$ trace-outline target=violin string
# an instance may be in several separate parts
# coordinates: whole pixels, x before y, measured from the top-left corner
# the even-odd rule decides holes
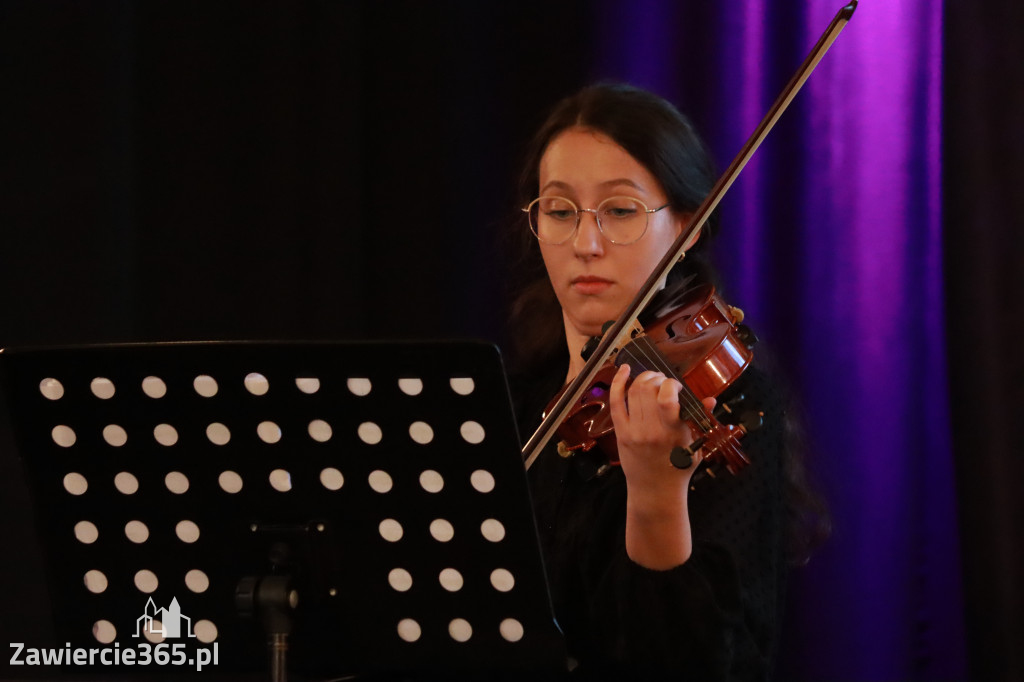
[[[679,393],[681,409],[692,422],[705,433],[711,430],[711,424],[700,402],[688,387],[683,382],[683,390]],[[674,371],[647,340],[648,349],[643,354],[654,367],[668,376],[676,376]],[[622,349],[632,358],[639,359],[628,347]],[[637,350],[641,350],[640,344],[633,344]]]
[[[667,376],[675,377],[675,371],[660,352],[656,348],[647,336],[642,336],[628,343],[619,353],[627,355],[627,360],[631,358],[638,361],[641,367],[660,371]],[[693,423],[704,432],[711,431],[711,423],[706,414],[701,403],[685,383],[681,382],[684,388],[679,392],[681,408]]]
[[[687,385],[681,381],[683,388],[680,394],[680,402],[686,410],[692,420],[705,431],[709,430],[711,426],[701,402]],[[647,348],[646,355],[657,358],[662,367],[662,371],[669,376],[675,376],[675,371],[667,362],[663,355],[655,346],[648,337],[644,336],[636,340],[638,348],[641,341]]]
[[[643,336],[626,344],[620,352],[629,363],[631,376],[635,378],[643,371],[650,369],[660,371],[667,376],[675,376],[675,371],[647,337]],[[711,433],[714,429],[702,404],[693,392],[684,382],[680,381],[684,388],[679,392],[681,408],[693,423],[705,433]],[[708,458],[719,456],[726,458],[726,464],[741,463],[745,461],[745,457],[735,438],[727,436],[724,442],[716,449],[707,455]]]

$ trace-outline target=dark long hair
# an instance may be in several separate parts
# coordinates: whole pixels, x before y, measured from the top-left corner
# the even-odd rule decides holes
[[[645,90],[623,84],[599,84],[585,88],[558,103],[529,144],[518,186],[518,206],[526,206],[538,194],[540,161],[553,138],[572,127],[602,133],[624,149],[654,176],[667,196],[671,209],[678,214],[695,212],[714,185],[718,176],[709,152],[689,120],[669,102]],[[561,309],[547,275],[535,238],[526,225],[525,216],[510,226],[512,249],[517,255],[512,282],[516,292],[509,309],[512,328],[520,331],[510,340],[513,387],[519,388],[521,410],[536,408],[539,398],[545,401],[558,390],[568,360]],[[805,447],[800,420],[787,409],[784,451],[785,503],[788,520],[788,552],[791,563],[805,563],[811,551],[831,533],[827,509],[810,482],[803,462]],[[660,301],[675,297],[681,289],[700,283],[717,284],[717,275],[705,255],[708,244],[720,227],[717,211],[706,223],[697,242],[669,274],[665,288],[647,308],[657,310]]]

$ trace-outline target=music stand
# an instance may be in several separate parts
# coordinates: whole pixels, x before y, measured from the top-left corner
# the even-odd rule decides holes
[[[564,648],[552,614],[503,368],[496,348],[482,343],[294,343],[226,342],[117,345],[35,350],[0,350],[0,375],[10,396],[17,442],[29,472],[54,606],[57,641],[73,647],[136,646],[143,638],[211,649],[216,642],[221,673],[266,670],[266,641],[259,618],[240,616],[258,585],[276,587],[284,597],[299,594],[292,625],[286,605],[282,628],[291,629],[289,663],[309,674],[536,672],[565,670]],[[159,635],[164,619],[182,629]]]

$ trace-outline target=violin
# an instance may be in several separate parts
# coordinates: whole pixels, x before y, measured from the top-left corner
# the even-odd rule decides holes
[[[711,285],[704,284],[687,289],[664,305],[644,331],[635,333],[616,354],[613,361],[599,369],[589,387],[573,406],[568,416],[557,428],[559,454],[564,457],[590,452],[596,448],[604,459],[595,469],[598,476],[619,463],[617,446],[608,402],[611,382],[619,365],[629,363],[631,378],[649,369],[679,378],[683,386],[680,396],[680,417],[690,423],[698,436],[688,448],[675,448],[669,458],[676,468],[689,468],[697,451],[701,450],[710,474],[722,466],[735,475],[750,462],[737,443],[742,436],[760,426],[762,413],[748,410],[741,413],[736,409],[743,396],[720,406],[719,413],[732,419],[721,419],[703,405],[702,398],[716,397],[732,384],[751,363],[756,335],[742,323],[743,311],[726,304]],[[734,421],[737,414],[742,414],[740,423]]]
[[[698,438],[688,449],[675,448],[669,460],[680,469],[692,466],[693,454],[700,451],[707,457],[722,459],[734,474],[749,462],[735,441],[749,429],[749,425],[723,425],[703,407],[700,398],[718,395],[714,392],[720,386],[722,390],[749,365],[750,359],[737,360],[742,342],[740,322],[712,291],[693,296],[699,310],[721,320],[722,311],[730,322],[706,323],[687,306],[660,326],[657,323],[651,328],[656,338],[664,337],[659,345],[636,322],[670,271],[685,254],[685,245],[697,235],[742,170],[849,21],[859,3],[854,0],[839,10],[796,72],[618,320],[608,325],[599,341],[591,350],[583,368],[548,408],[540,425],[522,449],[526,467],[528,470],[547,444],[572,414],[576,423],[565,426],[564,452],[592,450],[596,444],[617,457],[608,436],[612,434],[606,402],[598,400],[603,392],[606,396],[614,370],[613,354],[625,363],[624,351],[638,357],[641,352],[641,343],[633,343],[642,337],[643,349],[703,348],[709,352],[683,352],[680,355],[689,362],[673,366],[667,358],[662,366],[655,366],[667,374],[681,379],[685,390],[679,395],[684,418],[697,428]],[[727,327],[735,327],[741,344],[724,343],[729,336]],[[708,339],[721,337],[722,342],[715,345]],[[716,374],[719,369],[728,369],[724,377]]]

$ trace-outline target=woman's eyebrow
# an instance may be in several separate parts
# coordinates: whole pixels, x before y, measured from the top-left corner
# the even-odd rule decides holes
[[[564,182],[556,180],[552,180],[547,183],[541,188],[540,192],[542,193],[547,190],[552,188],[564,190],[570,190],[572,189],[570,185]]]
[[[619,178],[610,180],[600,183],[603,187],[609,187],[621,185],[626,185],[641,191],[645,191],[644,187],[633,180],[628,178]]]
[[[644,187],[633,180],[628,178],[618,178],[601,182],[598,186],[605,187],[612,187],[624,185],[634,188],[640,191],[646,191]],[[541,188],[541,192],[552,188],[570,191],[573,189],[568,183],[556,180],[552,180],[547,183]]]

